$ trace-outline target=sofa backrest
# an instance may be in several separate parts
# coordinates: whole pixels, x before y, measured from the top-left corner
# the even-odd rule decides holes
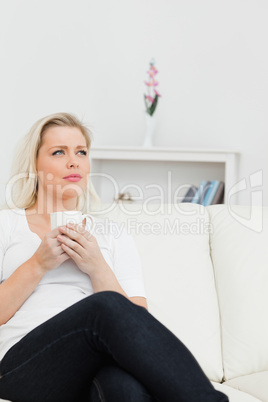
[[[236,377],[262,371],[268,370],[268,208],[236,206],[217,205],[206,208],[212,224],[211,243],[211,255],[215,272],[215,279],[219,303],[222,332],[222,340],[224,375],[226,380]]]
[[[110,219],[125,225],[127,229],[133,236],[141,256],[149,308],[150,312],[172,331],[175,335],[181,339],[194,355],[209,378],[215,381],[221,381],[223,375],[221,349],[220,322],[218,303],[209,246],[209,217],[205,207],[195,204],[163,205],[154,207],[151,211],[143,210],[141,206],[122,204],[108,214]]]

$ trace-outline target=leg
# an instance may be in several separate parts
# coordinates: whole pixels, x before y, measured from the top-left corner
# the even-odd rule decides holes
[[[154,402],[154,401],[144,386],[131,375],[115,364],[109,364],[100,370],[95,377],[91,386],[87,400],[89,402]]]
[[[225,402],[229,399],[223,394],[215,390],[188,349],[165,327],[143,308],[135,305],[121,295],[115,292],[99,292],[77,303],[38,327],[27,335],[6,354],[0,367],[2,377],[0,381],[0,396],[17,402],[75,402],[88,383],[89,387],[96,374],[107,362],[107,355],[144,385],[150,394],[158,401],[181,402],[185,401],[190,402],[204,401],[209,402]]]
[[[103,300],[98,299],[98,308],[105,313],[106,317],[109,316],[109,321],[99,316],[99,321],[97,325],[98,332],[93,332],[97,340],[118,365],[138,379],[146,388],[156,401],[183,402],[195,402],[199,401],[214,402],[228,402],[227,396],[220,392],[216,391],[193,356],[178,338],[143,308],[135,305],[119,294],[111,291],[106,300],[107,292],[102,292]]]

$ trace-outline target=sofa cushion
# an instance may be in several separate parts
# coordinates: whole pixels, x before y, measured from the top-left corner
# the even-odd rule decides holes
[[[225,384],[234,388],[245,392],[259,399],[263,402],[268,402],[268,370],[263,372],[255,373],[245,376],[235,378],[226,382]]]
[[[207,208],[213,227],[211,237],[211,254],[215,271],[215,277],[218,294],[222,329],[222,341],[224,372],[226,380],[261,371],[268,370],[268,269],[268,208],[235,206],[215,205]]]
[[[218,390],[222,392],[228,396],[229,400],[229,402],[262,402],[262,400],[251,395],[245,392],[235,389],[230,386],[226,385],[226,383],[221,384],[212,382],[213,386]]]
[[[218,303],[215,287],[214,276],[209,250],[209,218],[205,208],[196,204],[162,205],[160,211],[155,206],[157,213],[141,210],[141,206],[132,206],[124,204],[124,210],[119,205],[117,209],[109,213],[113,220],[123,223],[134,238],[141,256],[148,303],[150,312],[156,317],[184,342],[194,355],[209,378],[216,381],[221,381],[223,375],[222,368],[220,330]]]

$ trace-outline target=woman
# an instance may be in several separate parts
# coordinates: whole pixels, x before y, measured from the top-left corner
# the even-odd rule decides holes
[[[25,138],[16,159],[16,167],[11,183],[14,188],[13,207],[0,211],[0,237],[1,271],[0,300],[0,397],[17,402],[51,402],[86,401],[129,402],[228,401],[227,397],[214,389],[194,358],[182,343],[147,311],[147,306],[138,256],[132,240],[126,233],[116,239],[109,233],[93,234],[89,221],[82,227],[74,224],[50,229],[50,213],[57,211],[80,210],[85,213],[89,210],[89,181],[90,165],[88,155],[90,147],[90,133],[73,115],[62,113],[45,117],[36,123]]]

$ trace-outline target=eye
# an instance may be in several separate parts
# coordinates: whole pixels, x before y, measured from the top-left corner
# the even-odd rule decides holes
[[[51,155],[55,155],[59,152],[63,152],[63,150],[58,150],[52,153],[54,154]]]
[[[78,151],[83,153],[83,155],[87,155],[87,151],[83,150],[80,151]]]
[[[54,154],[51,155],[57,155],[59,151],[60,152],[64,152],[64,150],[58,150],[52,153]],[[82,152],[82,154],[86,156],[87,155],[87,151],[83,150],[81,150],[77,152]]]

